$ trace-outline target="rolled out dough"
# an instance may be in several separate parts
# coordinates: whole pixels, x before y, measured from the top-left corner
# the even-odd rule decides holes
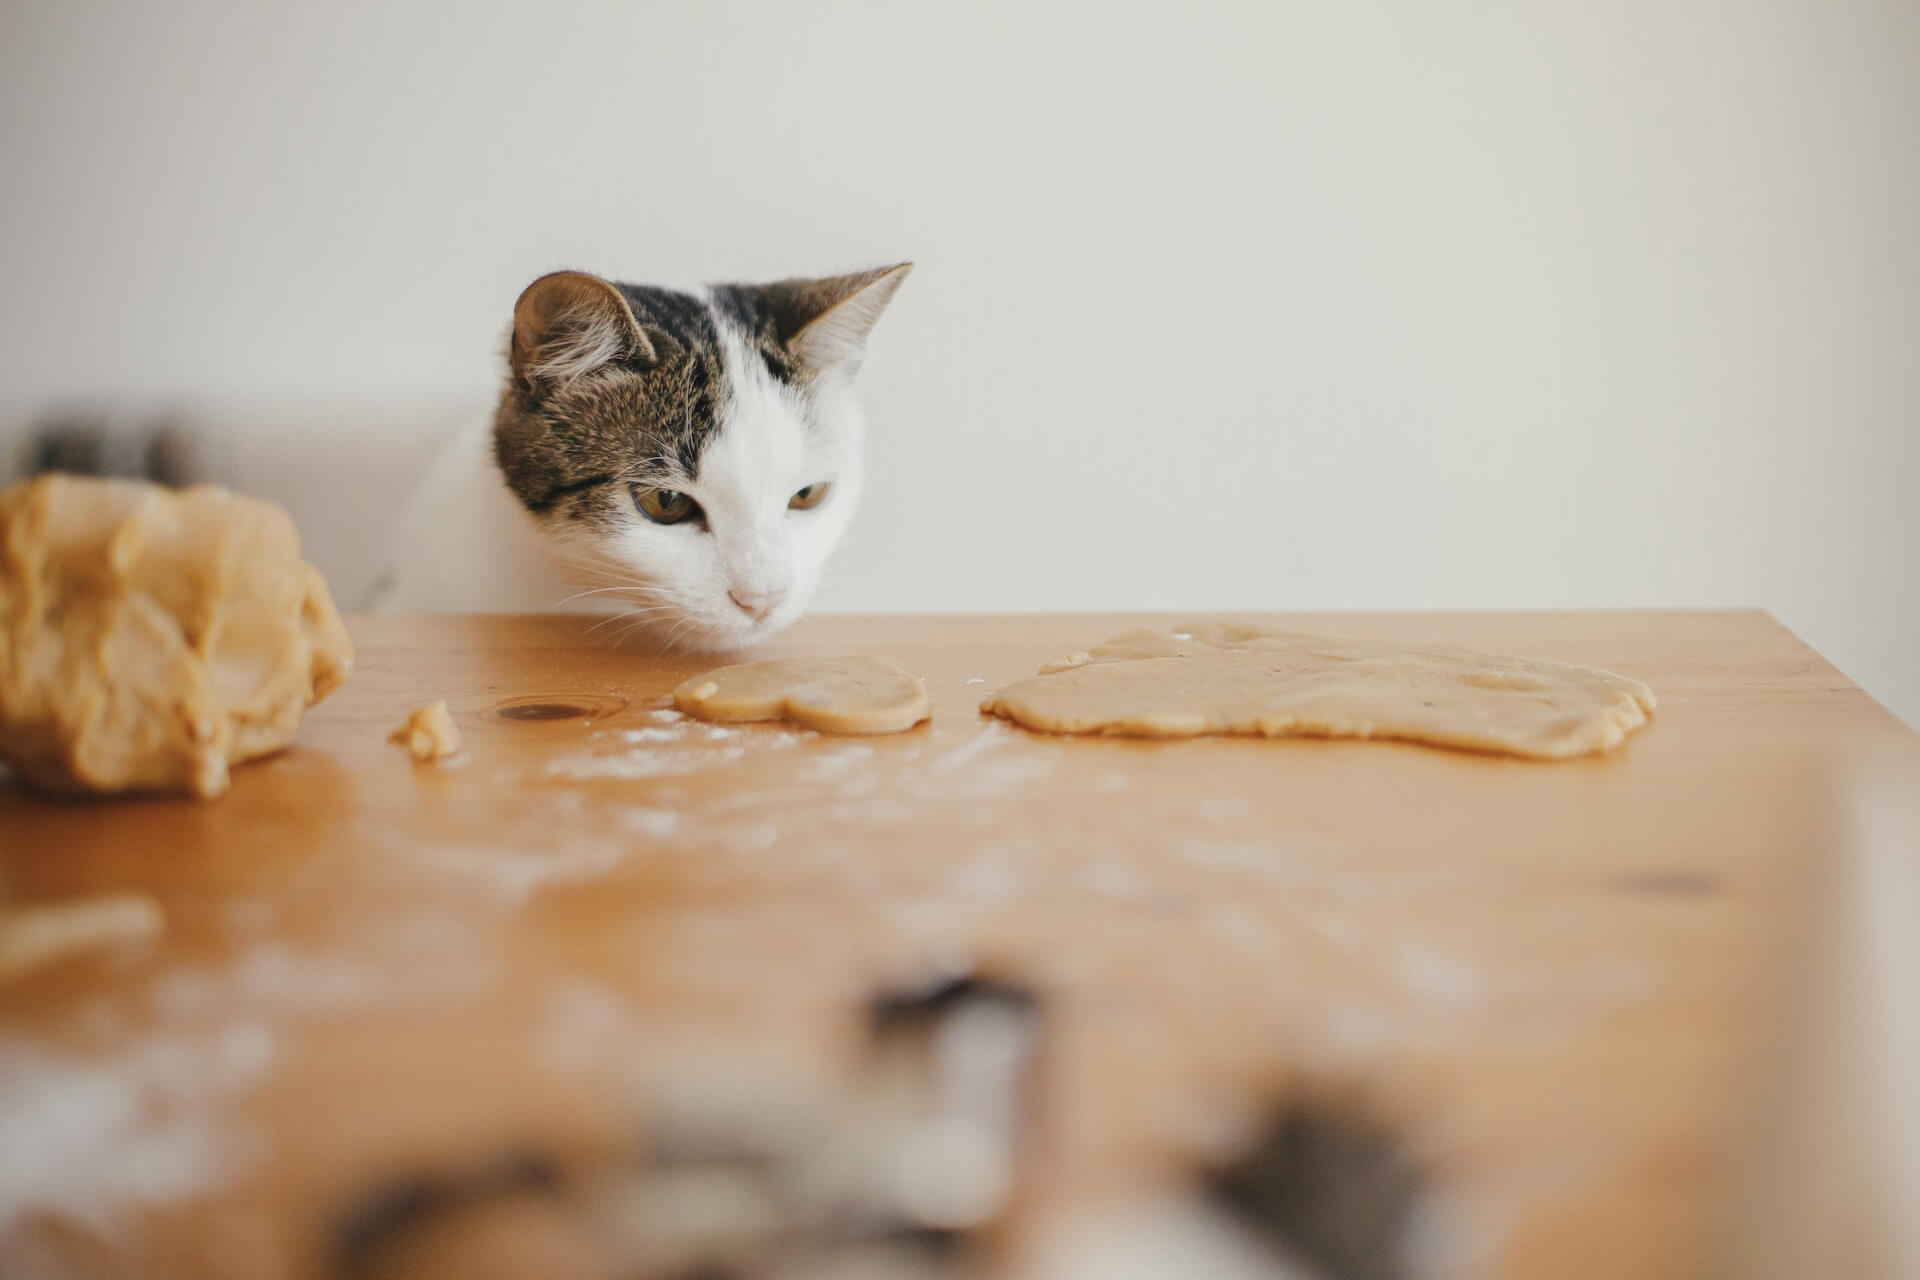
[[[178,491],[140,482],[49,475],[0,492],[0,758],[34,786],[64,791],[185,790],[209,798],[227,789],[230,765],[277,750],[291,739],[306,708],[343,683],[351,669],[352,648],[320,573],[301,560],[297,530],[281,508],[207,485]]]
[[[1228,624],[1205,624],[1173,630],[1134,630],[1001,689],[982,709],[1034,729],[1058,733],[1177,737],[1211,734],[1385,738],[1541,759],[1558,759],[1609,750],[1646,720],[1656,701],[1647,685],[1603,670],[1452,648],[1379,644]]]
[[[929,718],[930,709],[923,681],[909,673],[869,656],[788,659],[728,666],[685,681],[674,690],[675,705],[687,714],[711,721],[734,722],[784,718],[804,727],[835,734],[881,734],[903,731]]]
[[[388,741],[406,746],[414,759],[423,762],[442,758],[460,751],[461,737],[443,699],[413,709],[405,721],[389,734]]]

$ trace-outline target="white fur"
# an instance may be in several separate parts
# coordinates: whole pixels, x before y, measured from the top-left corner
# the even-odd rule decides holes
[[[810,416],[797,393],[772,378],[725,323],[720,322],[728,384],[723,421],[701,458],[698,477],[675,482],[706,510],[707,521],[660,526],[633,510],[624,487],[605,497],[623,511],[618,529],[533,517],[509,491],[493,459],[490,423],[471,428],[442,451],[402,517],[390,591],[379,608],[407,612],[518,612],[560,609],[610,614],[610,634],[638,632],[661,644],[713,650],[736,649],[772,634],[802,615],[862,496],[864,421],[851,393],[849,370],[831,371],[814,384]],[[824,502],[812,510],[789,510],[788,501],[800,488],[825,481],[834,487]]]

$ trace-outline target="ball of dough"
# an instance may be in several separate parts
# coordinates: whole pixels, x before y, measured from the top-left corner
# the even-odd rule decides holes
[[[176,491],[141,482],[52,475],[0,491],[0,758],[31,784],[57,791],[183,790],[211,798],[227,789],[229,766],[277,750],[291,740],[305,709],[343,683],[351,669],[352,647],[320,573],[301,559],[297,530],[282,508],[208,485]]]

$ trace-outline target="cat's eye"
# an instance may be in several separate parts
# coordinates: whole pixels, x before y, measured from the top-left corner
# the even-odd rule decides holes
[[[683,492],[668,489],[634,487],[633,498],[637,509],[651,521],[661,524],[676,524],[700,515],[701,509],[698,504]]]
[[[789,508],[795,510],[806,510],[819,506],[826,498],[832,487],[831,482],[821,481],[804,487],[794,493],[789,502]]]

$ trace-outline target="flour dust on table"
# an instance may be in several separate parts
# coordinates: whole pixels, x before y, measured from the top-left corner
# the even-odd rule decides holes
[[[801,615],[862,494],[864,421],[852,389],[872,329],[911,266],[902,264],[833,278],[713,286],[695,293],[616,283],[571,270],[543,276],[525,289],[514,309],[504,384],[495,414],[446,446],[402,514],[391,573],[375,605],[389,612],[521,612],[560,609],[616,615],[612,634],[637,634],[663,646],[726,651],[766,638]]]

